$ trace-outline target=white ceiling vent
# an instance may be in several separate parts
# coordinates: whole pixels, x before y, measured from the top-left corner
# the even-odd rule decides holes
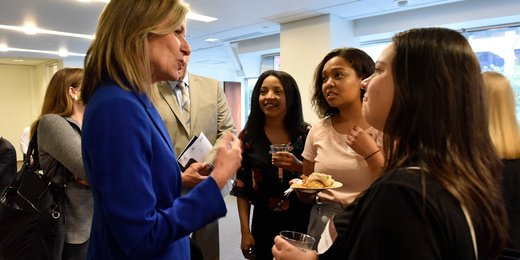
[[[394,1],[398,7],[403,7],[407,6],[409,1],[407,0],[394,0]]]

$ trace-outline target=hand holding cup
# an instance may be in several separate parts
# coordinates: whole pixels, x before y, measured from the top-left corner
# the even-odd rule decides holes
[[[316,241],[310,236],[302,233],[291,231],[281,231],[280,235],[276,236],[274,241],[275,243],[272,248],[272,252],[275,259],[280,260],[285,260],[318,259],[316,252],[312,250],[313,245]]]

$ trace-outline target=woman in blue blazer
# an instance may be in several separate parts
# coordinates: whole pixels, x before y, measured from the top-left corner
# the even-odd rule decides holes
[[[238,168],[241,160],[240,141],[229,132],[217,150],[215,168],[211,175],[188,194],[181,196],[181,176],[169,136],[157,111],[151,102],[156,92],[153,82],[178,79],[178,71],[183,67],[183,55],[189,55],[190,49],[185,38],[185,16],[189,8],[180,0],[141,1],[125,0],[113,0],[106,7],[100,17],[95,37],[88,51],[85,61],[85,79],[83,83],[82,98],[87,105],[83,123],[82,149],[85,168],[92,189],[94,200],[94,212],[88,259],[190,259],[188,234],[226,214],[226,208],[220,190]]]

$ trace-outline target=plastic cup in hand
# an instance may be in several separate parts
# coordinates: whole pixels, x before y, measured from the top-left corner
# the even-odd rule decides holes
[[[312,236],[302,233],[294,231],[280,231],[280,236],[294,246],[301,249],[308,250],[312,250],[315,240]]]
[[[289,145],[287,144],[271,144],[270,146],[271,154],[274,160],[274,158],[276,158],[278,152],[288,152],[289,150]],[[283,182],[283,168],[279,167],[278,170],[278,176],[281,182],[282,180]]]

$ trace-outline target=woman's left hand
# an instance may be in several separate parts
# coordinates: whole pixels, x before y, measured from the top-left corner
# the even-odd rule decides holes
[[[356,125],[349,131],[346,140],[346,144],[352,148],[356,152],[365,158],[375,152],[379,150],[379,148],[376,143],[373,137],[368,134],[360,127]]]
[[[274,240],[274,245],[272,248],[272,252],[274,259],[279,260],[317,260],[318,257],[315,251],[302,249],[296,247],[292,245],[280,236],[276,236]]]
[[[303,163],[299,160],[290,152],[276,152],[276,154],[272,156],[272,164],[277,167],[280,167],[286,170],[294,172],[302,173],[303,165]]]

